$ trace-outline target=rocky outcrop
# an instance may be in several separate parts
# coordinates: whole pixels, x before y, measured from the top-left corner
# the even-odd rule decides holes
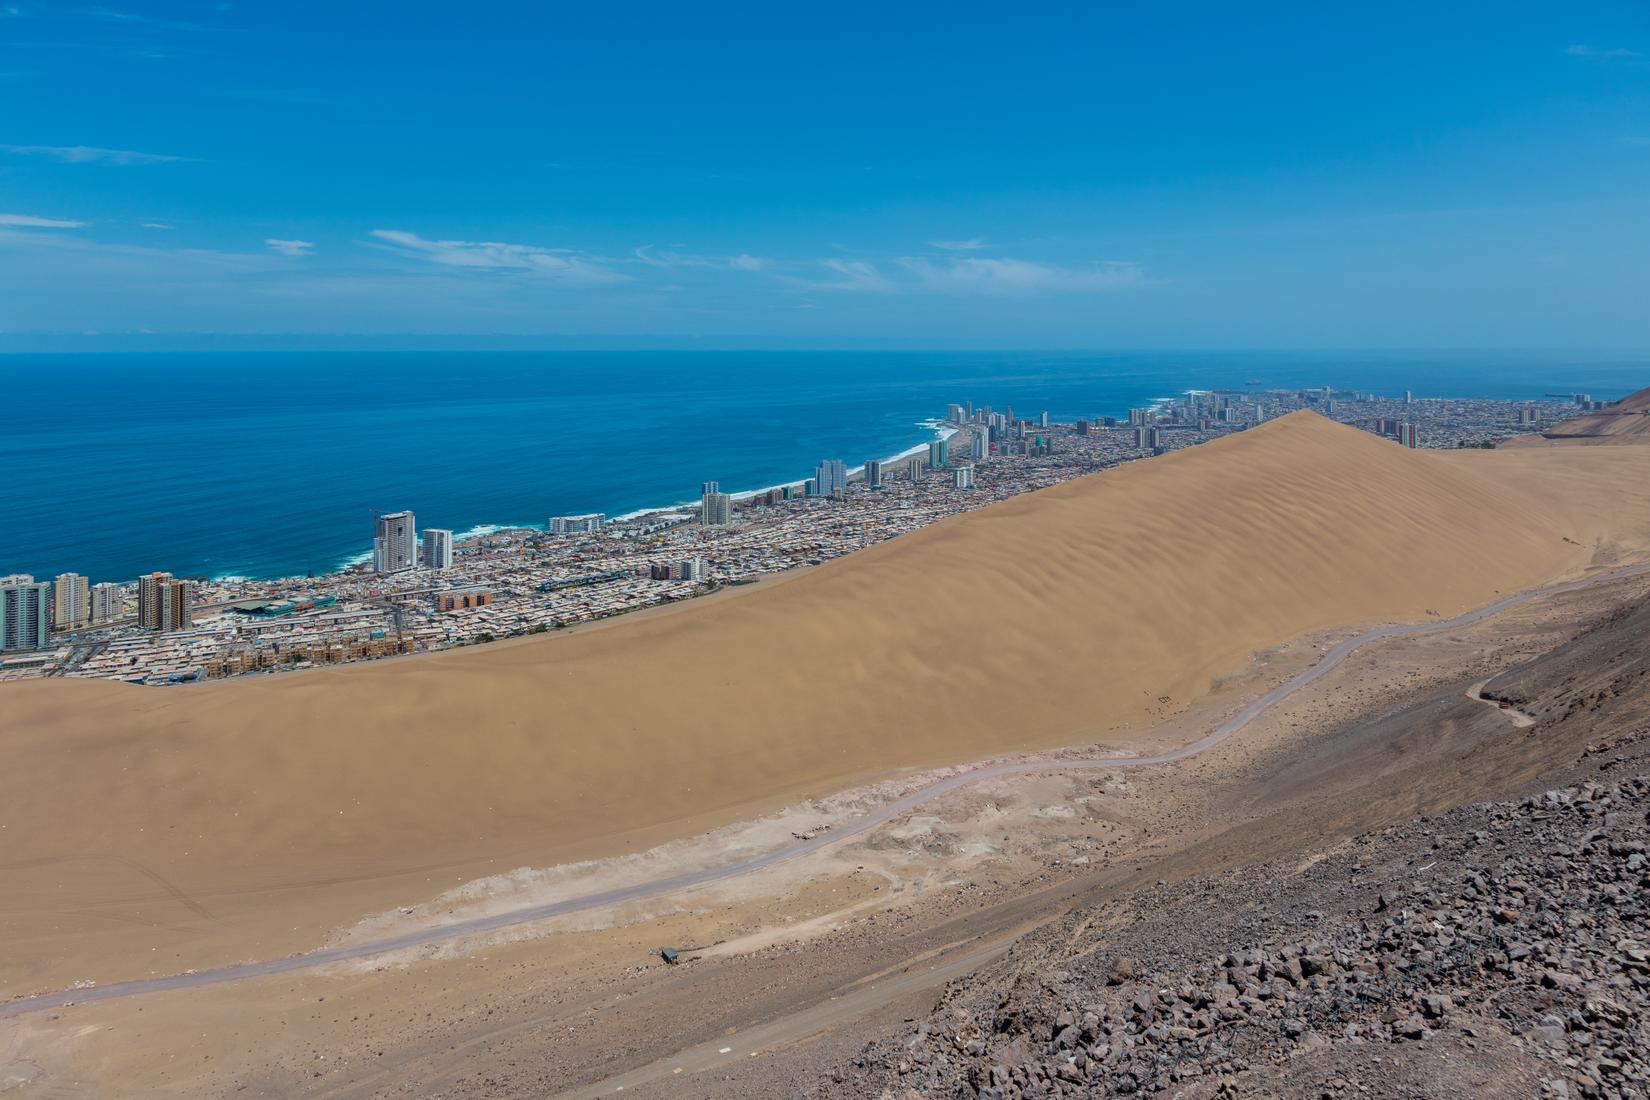
[[[1262,865],[1155,887],[1106,912],[1075,913],[1061,928],[1017,947],[1007,963],[949,988],[936,1013],[899,1044],[875,1044],[825,1082],[824,1095],[991,1098],[1134,1095],[1528,1095],[1601,1097],[1650,1097],[1650,775],[1590,782],[1528,798],[1474,807],[1358,838],[1307,867]]]

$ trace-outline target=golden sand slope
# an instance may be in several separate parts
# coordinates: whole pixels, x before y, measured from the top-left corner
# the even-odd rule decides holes
[[[1615,442],[1627,437],[1650,437],[1650,389],[1644,389],[1613,403],[1603,411],[1575,418],[1555,426],[1542,435],[1551,440],[1599,440]]]
[[[165,971],[312,945],[334,926],[482,874],[644,844],[904,766],[957,761],[1010,749],[1084,742],[1194,697],[1260,649],[1326,626],[1451,614],[1587,567],[1598,553],[1641,552],[1650,534],[1650,446],[1448,453],[1409,450],[1303,412],[1221,441],[1113,470],[970,513],[778,583],[589,631],[336,670],[161,690],[81,680],[0,684],[0,988]]]

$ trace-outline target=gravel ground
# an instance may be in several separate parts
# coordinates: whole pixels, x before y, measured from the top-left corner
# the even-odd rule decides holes
[[[1146,890],[1125,903],[1021,947],[994,981],[974,978],[948,990],[938,1011],[901,1042],[872,1048],[839,1073],[843,1095],[1004,1098],[1172,1093],[1179,1095],[1457,1095],[1488,1090],[1505,1095],[1636,1097],[1650,1094],[1650,859],[1650,774],[1554,790],[1535,798],[1480,806],[1360,838],[1303,871],[1268,865]],[[1446,1048],[1418,1080],[1392,1070],[1431,1043]],[[1105,940],[1105,951],[1081,949],[1088,937]]]
[[[1018,943],[1003,961],[948,986],[934,1011],[833,1069],[809,1093],[824,1097],[983,1098],[1132,1095],[1328,1097],[1367,1096],[1650,1097],[1650,682],[1650,605],[1614,613],[1582,636],[1491,681],[1493,697],[1513,699],[1541,720],[1508,750],[1550,752],[1549,788],[1312,846],[1309,841],[1285,858],[1154,885],[1084,908]]]

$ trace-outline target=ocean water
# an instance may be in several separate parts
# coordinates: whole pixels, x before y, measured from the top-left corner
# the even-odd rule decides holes
[[[332,570],[370,547],[372,510],[414,509],[419,524],[467,532],[495,525],[541,525],[552,514],[599,511],[613,515],[694,500],[703,480],[718,480],[727,492],[807,478],[820,458],[841,457],[853,465],[899,452],[934,436],[930,421],[951,401],[969,400],[1067,419],[1108,415],[1192,388],[1338,386],[1391,394],[1520,398],[1577,390],[1612,399],[1650,383],[1650,365],[1643,356],[1552,352],[1150,352],[310,352],[0,355],[0,573],[77,571],[95,580],[126,580],[156,568],[187,576],[280,576]]]

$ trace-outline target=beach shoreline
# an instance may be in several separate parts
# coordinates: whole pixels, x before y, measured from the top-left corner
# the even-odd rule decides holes
[[[949,440],[961,430],[935,419],[918,423],[917,427],[932,431],[933,437],[880,460],[887,466],[926,453],[929,444],[935,440]],[[475,525],[462,532],[454,532],[454,545],[506,531],[545,531],[545,522],[512,524],[487,522]],[[699,508],[698,501],[685,500],[668,505],[646,507],[608,516],[606,522],[615,523],[639,520],[647,517],[686,513]],[[771,491],[803,486],[808,479],[804,478],[729,493],[734,502],[747,501]],[[343,558],[331,572],[341,573],[368,563],[373,559],[369,548]],[[295,579],[289,575],[267,577],[227,574],[210,578],[214,583],[234,580],[278,582]],[[863,476],[865,465],[848,468],[848,476],[851,480]]]

